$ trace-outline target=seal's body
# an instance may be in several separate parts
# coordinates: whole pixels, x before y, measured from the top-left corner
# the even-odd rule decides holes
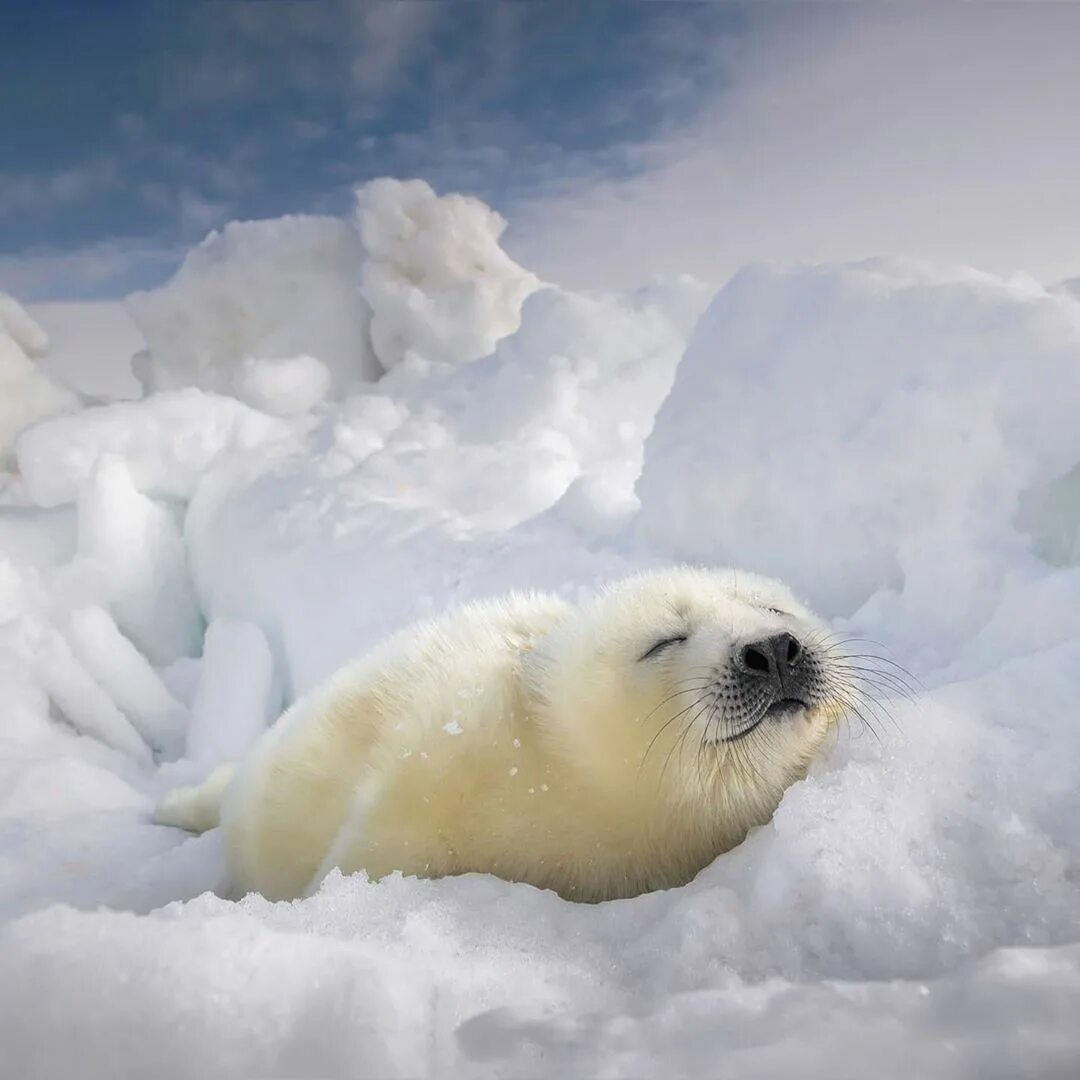
[[[779,583],[742,573],[679,569],[633,577],[579,608],[535,593],[475,604],[404,630],[294,705],[236,769],[220,769],[200,788],[175,791],[160,806],[157,820],[201,831],[221,821],[235,890],[288,899],[308,893],[334,867],[380,877],[393,871],[433,877],[477,870],[555,890],[567,898],[596,901],[681,884],[771,816],[785,788],[804,773],[848,699],[844,665],[824,643],[825,627]]]

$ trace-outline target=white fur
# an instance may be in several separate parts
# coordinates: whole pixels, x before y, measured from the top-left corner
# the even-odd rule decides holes
[[[841,709],[832,701],[768,724],[767,737],[729,743],[710,740],[705,718],[686,708],[704,672],[724,669],[735,644],[787,630],[805,636],[823,625],[779,583],[741,572],[680,569],[640,575],[611,588],[579,609],[544,595],[518,595],[473,605],[406,629],[293,706],[257,744],[225,791],[221,814],[234,887],[279,899],[310,892],[333,866],[377,878],[396,870],[425,877],[479,871],[556,890],[570,899],[599,900],[682,884],[773,813],[786,786],[803,775]],[[159,821],[197,828],[212,826],[224,774],[217,773],[203,788],[173,796],[159,811]],[[648,661],[639,659],[659,638],[685,632],[690,638]]]

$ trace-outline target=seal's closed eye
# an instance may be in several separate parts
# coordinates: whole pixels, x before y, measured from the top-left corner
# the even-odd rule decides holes
[[[655,643],[638,658],[641,661],[648,659],[658,654],[671,645],[682,643],[687,640],[687,634],[674,636],[659,640]]]

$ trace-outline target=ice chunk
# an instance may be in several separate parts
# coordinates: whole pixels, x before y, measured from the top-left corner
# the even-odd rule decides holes
[[[358,292],[364,251],[358,235],[348,223],[325,217],[291,216],[273,220],[229,223],[221,232],[213,232],[189,254],[173,278],[156,290],[132,294],[126,303],[147,344],[147,351],[135,359],[135,370],[147,393],[193,386],[226,393],[231,390],[237,369],[248,357],[271,358],[304,354],[317,357],[330,370],[336,394],[357,380],[378,378],[382,371],[367,342],[368,309]]]
[[[200,679],[191,710],[186,752],[188,758],[210,763],[238,760],[277,715],[281,704],[280,685],[276,679],[270,650],[262,631],[253,623],[223,618],[211,622],[206,633]]]
[[[45,355],[49,348],[49,338],[40,325],[34,320],[20,303],[8,294],[0,292],[0,329],[6,333],[27,357],[37,359]]]
[[[328,463],[327,474],[360,463],[349,482],[351,497],[435,512],[459,521],[463,530],[501,530],[549,509],[581,478],[563,515],[587,533],[609,533],[637,508],[632,489],[641,465],[643,443],[671,383],[686,340],[658,302],[611,296],[586,297],[545,286],[525,300],[518,332],[502,340],[491,355],[450,370],[400,364],[379,386],[380,395],[354,395],[338,413],[333,434],[339,455]]]
[[[34,364],[31,358],[41,356],[48,347],[48,338],[20,304],[8,295],[0,293],[0,470],[10,465],[12,446],[17,435],[41,419],[71,410],[79,404],[77,396],[51,379]]]
[[[136,490],[125,462],[116,456],[106,456],[99,461],[90,482],[84,486],[78,505],[78,553],[82,571],[93,573],[119,627],[153,663],[165,664],[181,656],[197,654],[201,638],[202,622],[188,575],[183,541],[172,512]]]
[[[372,312],[370,335],[375,352],[384,369],[394,368],[409,354],[439,363],[460,364],[489,354],[500,339],[518,329],[522,301],[539,286],[538,278],[512,261],[497,243],[507,224],[499,215],[477,199],[455,194],[440,197],[422,180],[401,181],[385,178],[372,181],[357,190],[359,228],[367,258],[363,265],[362,292]]]
[[[193,657],[180,657],[173,662],[158,669],[157,673],[171,695],[189,709],[194,699],[200,676],[201,660]]]
[[[112,699],[77,660],[66,640],[56,631],[50,628],[44,632],[36,650],[37,676],[62,714],[78,732],[91,736],[145,764],[151,763],[150,749],[128,719],[118,708]]]
[[[146,742],[167,756],[175,756],[182,747],[186,710],[168,691],[161,679],[146,659],[120,631],[112,617],[103,608],[92,606],[72,611],[68,624],[68,639],[84,667],[111,696],[113,700],[132,722]]]
[[[250,356],[240,367],[235,378],[236,393],[243,400],[257,409],[275,416],[291,416],[310,411],[326,399],[331,387],[330,373],[325,364],[311,356],[302,355],[284,359],[258,359]]]
[[[49,507],[73,501],[101,458],[108,453],[123,458],[139,491],[187,500],[204,472],[224,454],[258,448],[288,437],[292,429],[282,421],[254,410],[234,399],[192,389],[156,395],[141,402],[123,402],[84,410],[78,414],[41,423],[18,440],[17,457],[29,494],[38,505]]]
[[[1001,546],[1015,536],[1013,520],[1019,494],[1041,478],[1061,474],[1080,461],[1080,302],[1062,293],[1050,293],[1029,279],[1004,280],[967,269],[935,268],[908,262],[877,261],[853,265],[744,270],[721,292],[699,324],[648,442],[639,490],[643,536],[655,549],[677,557],[753,568],[783,577],[828,613],[852,612],[882,585],[905,586],[912,634],[928,619],[949,618],[958,637],[985,618],[996,588],[993,565]],[[941,595],[977,595],[978,605],[940,605]]]
[[[10,506],[0,508],[0,553],[22,564],[40,567],[59,565],[68,562],[76,552],[76,515],[73,507],[61,507],[43,511],[35,507]]]
[[[1044,559],[1056,565],[1080,565],[1080,461],[1065,474],[1035,484],[1020,494],[1017,509],[1017,526],[1033,535],[1036,550]]]

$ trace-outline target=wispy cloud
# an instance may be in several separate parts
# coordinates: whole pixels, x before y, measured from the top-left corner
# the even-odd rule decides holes
[[[0,255],[0,289],[26,302],[57,299],[93,299],[118,297],[145,285],[162,281],[179,265],[183,252],[181,247],[157,244],[140,239],[120,239],[66,250],[40,249],[25,251],[12,255]]]
[[[365,3],[355,2],[350,5],[353,46],[349,71],[352,87],[366,100],[380,97],[397,86],[444,12],[437,3]]]
[[[118,185],[120,178],[120,170],[117,161],[111,158],[97,158],[72,167],[55,171],[23,174],[0,171],[0,222],[15,215],[29,213],[38,214],[76,205],[96,197]]]
[[[728,56],[726,81],[709,106],[687,122],[675,122],[636,150],[635,173],[619,180],[600,174],[579,178],[566,191],[536,198],[511,219],[510,242],[518,258],[550,278],[586,285],[639,281],[655,270],[690,271],[719,281],[750,260],[833,259],[906,252],[1004,272],[1026,268],[1049,281],[1080,272],[1080,224],[1075,194],[1080,188],[1080,87],[1075,45],[1080,38],[1080,7],[1070,5],[821,8],[815,5],[779,16],[768,9],[755,13],[737,51]]]

